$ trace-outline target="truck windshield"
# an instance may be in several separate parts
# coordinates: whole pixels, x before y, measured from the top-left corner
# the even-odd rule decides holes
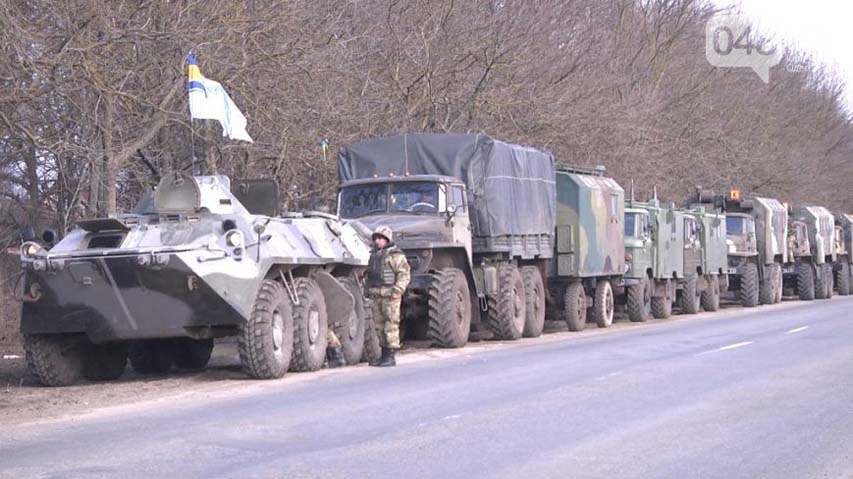
[[[745,219],[741,217],[731,216],[726,216],[726,222],[727,234],[734,235],[743,235],[747,233],[746,228]]]
[[[403,183],[392,183],[390,186],[390,209],[392,212],[396,211],[433,214],[438,212],[438,201],[439,193],[437,184],[429,182],[407,182]]]
[[[627,212],[625,214],[625,231],[624,233],[626,237],[633,237],[637,236],[636,227],[637,222],[637,218],[640,214]]]
[[[340,216],[347,219],[360,217],[375,213],[387,212],[387,184],[356,186],[346,188],[341,191],[340,202]]]

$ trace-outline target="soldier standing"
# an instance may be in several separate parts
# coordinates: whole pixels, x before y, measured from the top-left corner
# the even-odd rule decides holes
[[[371,366],[395,366],[395,351],[401,347],[400,336],[400,309],[402,296],[410,280],[410,268],[403,252],[392,242],[393,234],[391,228],[387,226],[378,226],[372,236],[374,246],[370,258],[366,284],[368,289],[368,294],[372,300],[372,310],[376,332],[382,348],[382,354],[379,359],[370,363]]]

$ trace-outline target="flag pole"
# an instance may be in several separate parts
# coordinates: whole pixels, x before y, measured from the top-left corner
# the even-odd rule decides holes
[[[188,103],[189,114],[190,118],[191,146],[191,173],[194,177],[197,174],[196,169],[196,163],[197,161],[195,144],[194,121],[192,115],[192,110]],[[187,55],[186,60],[187,66],[189,69],[189,59],[193,52],[190,50]],[[189,80],[189,74],[188,77]]]

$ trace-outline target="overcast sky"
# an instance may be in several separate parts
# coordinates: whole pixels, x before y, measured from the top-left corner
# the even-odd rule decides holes
[[[818,60],[836,69],[846,83],[847,102],[848,110],[853,112],[853,1],[849,0],[715,0],[716,5],[725,6],[734,5],[740,7],[745,14],[755,23],[761,31],[767,31],[786,43],[792,44],[805,51],[813,53]]]

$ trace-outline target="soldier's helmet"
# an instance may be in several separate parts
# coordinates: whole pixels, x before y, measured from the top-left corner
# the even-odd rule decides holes
[[[380,225],[373,231],[372,239],[374,239],[378,236],[384,237],[390,243],[393,239],[393,234],[392,229],[388,226],[384,225]]]

